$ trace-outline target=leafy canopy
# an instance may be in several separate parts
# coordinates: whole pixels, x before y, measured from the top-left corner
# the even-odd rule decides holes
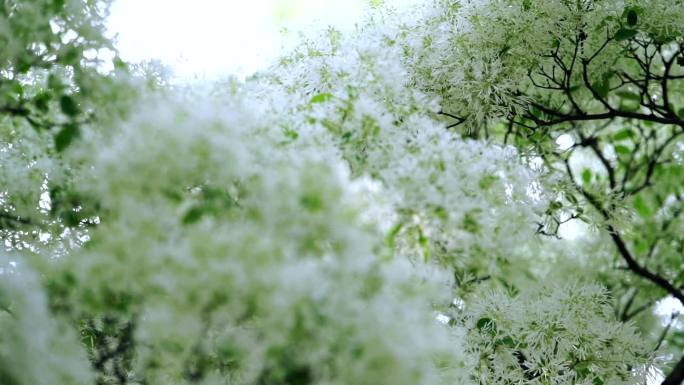
[[[0,229],[5,251],[0,255],[0,383],[13,385],[108,384],[587,384],[644,384],[663,372],[664,384],[679,384],[684,378],[681,325],[675,312],[664,326],[653,310],[667,296],[683,302],[682,183],[684,112],[684,5],[681,1],[530,0],[429,0],[404,11],[373,2],[355,32],[343,33],[331,28],[306,37],[270,67],[243,82],[230,79],[203,86],[172,87],[149,65],[122,62],[103,33],[108,3],[94,0],[5,0],[0,3]],[[581,228],[575,237],[567,237],[569,224]]]

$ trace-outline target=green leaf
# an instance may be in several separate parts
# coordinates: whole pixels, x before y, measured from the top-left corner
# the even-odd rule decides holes
[[[596,92],[601,98],[605,98],[608,94],[610,90],[610,80],[605,75],[601,80],[595,83],[594,82],[593,88]]]
[[[77,47],[70,47],[61,52],[58,59],[61,64],[68,65],[76,65],[80,62],[82,55],[82,51]]]
[[[633,37],[637,34],[637,31],[633,29],[629,29],[621,28],[615,33],[614,38],[617,41],[622,41],[627,40]]]
[[[632,152],[631,151],[628,147],[621,145],[616,145],[615,148],[615,152],[620,155],[628,155]]]
[[[641,101],[641,96],[635,93],[628,91],[620,91],[616,92],[616,95],[620,96],[621,98],[633,101]]]
[[[310,100],[310,104],[322,103],[331,100],[333,97],[333,95],[328,93],[323,93],[313,96]]]
[[[492,322],[493,321],[489,318],[488,318],[484,317],[486,318],[481,318],[477,321],[476,326],[479,330],[481,330],[487,326],[488,324]]]
[[[73,124],[66,124],[59,132],[55,137],[55,148],[57,152],[61,152],[65,150],[79,135],[79,129],[77,125]]]
[[[128,66],[121,58],[117,57],[116,56],[113,60],[113,65],[116,70],[123,71],[128,71]]]
[[[39,92],[33,99],[33,102],[37,109],[42,112],[47,112],[49,109],[49,101],[51,100],[52,96],[49,92]]]
[[[300,202],[303,207],[312,212],[317,212],[321,210],[324,206],[324,202],[320,195],[316,193],[306,193],[300,197]]]
[[[638,20],[637,12],[633,9],[629,9],[627,13],[627,23],[628,25],[633,27],[634,26],[637,24]]]
[[[634,112],[638,111],[640,107],[640,103],[639,102],[622,99],[619,106],[619,110],[626,112]]]
[[[496,335],[497,331],[497,327],[495,321],[489,318],[485,317],[479,319],[476,323],[476,326],[480,332],[486,332],[492,336]]]
[[[15,69],[18,73],[23,74],[29,71],[34,63],[33,61],[33,57],[27,54],[20,56],[16,58]]]
[[[684,107],[679,109],[678,108],[677,115],[682,119],[684,119]]]
[[[403,223],[398,223],[392,227],[388,233],[386,237],[386,242],[389,247],[393,249],[395,245],[395,241],[396,237],[399,233],[403,227]]]
[[[338,133],[340,130],[339,124],[329,119],[323,119],[321,122],[322,125],[331,132],[334,133]]]
[[[488,190],[499,178],[498,176],[490,174],[486,174],[480,179],[479,183],[479,187],[483,190]]]
[[[627,128],[618,132],[613,135],[613,140],[618,141],[619,141],[631,138],[635,135],[634,134],[632,130],[628,128]]]
[[[14,81],[12,84],[12,92],[14,93],[21,98],[22,96],[23,98],[24,91],[23,87],[19,81]]]
[[[464,215],[464,217],[462,223],[462,228],[468,232],[472,233],[474,234],[479,233],[480,227],[475,215],[473,212],[469,212]]]
[[[62,95],[60,98],[60,108],[64,114],[71,117],[76,116],[79,112],[79,108],[74,98],[69,95]]]
[[[633,205],[636,211],[642,218],[646,218],[650,216],[651,214],[651,210],[649,207],[640,195],[635,198]]]
[[[590,371],[589,368],[591,363],[587,361],[582,361],[578,363],[577,363],[574,368],[577,374],[580,379],[585,378],[589,375]]]
[[[286,128],[283,131],[283,133],[288,139],[295,140],[297,139],[299,135],[297,131],[292,129]]]
[[[80,216],[78,212],[76,212],[72,209],[68,210],[66,210],[60,213],[60,217],[65,225],[69,227],[77,227],[80,223],[82,219]]]
[[[448,220],[449,214],[448,216],[448,212],[444,207],[440,206],[436,206],[433,211],[436,217],[437,217],[442,220]]]
[[[515,348],[516,344],[512,337],[508,336],[498,339],[495,343],[496,346],[504,345],[510,348]]]
[[[200,220],[204,213],[204,211],[203,207],[199,206],[194,206],[187,211],[183,217],[181,221],[184,225],[195,223]]]
[[[593,380],[593,385],[604,385],[604,383],[603,379],[599,377],[595,377]]]
[[[582,173],[582,179],[584,183],[585,184],[589,184],[591,181],[592,174],[590,169],[586,168],[585,168]]]
[[[63,8],[65,4],[65,0],[53,0],[52,3],[52,7],[55,12],[61,11]]]
[[[62,81],[58,76],[54,74],[49,74],[47,83],[48,87],[56,93],[60,93],[65,87]]]

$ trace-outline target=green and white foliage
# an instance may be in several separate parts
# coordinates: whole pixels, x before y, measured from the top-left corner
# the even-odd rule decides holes
[[[404,33],[399,27],[389,36],[384,24],[372,20],[363,29],[350,36],[344,36],[334,30],[328,30],[319,40],[307,42],[270,71],[257,77],[257,92],[280,112],[284,109],[278,100],[300,100],[287,106],[289,112],[277,122],[294,146],[306,145],[316,136],[318,142],[333,143],[348,164],[354,177],[366,175],[380,182],[385,204],[393,207],[394,215],[385,218],[389,244],[396,245],[398,252],[412,259],[435,260],[462,273],[466,271],[498,274],[502,271],[496,260],[510,257],[521,239],[530,239],[548,203],[539,173],[525,165],[512,148],[461,140],[459,136],[447,131],[438,120],[439,98],[415,90],[408,80],[410,71],[403,64],[404,50],[398,41]]]
[[[61,155],[79,136],[87,125],[105,126],[125,112],[135,95],[138,81],[127,76],[127,65],[115,57],[111,44],[104,34],[108,2],[96,1],[62,0],[17,1],[8,0],[0,3],[0,113],[0,183],[3,187],[0,200],[0,230],[5,248],[35,250],[39,248],[61,248],[60,244],[66,241],[79,243],[76,229],[81,225],[83,205],[79,198],[70,192],[72,165],[64,162]],[[112,60],[109,56],[114,57],[112,70],[106,70],[105,59]]]
[[[633,318],[664,294],[633,263],[626,274],[611,242],[621,239],[629,251],[644,248],[655,263],[646,267],[670,279],[681,276],[681,185],[675,178],[683,163],[677,124],[664,124],[681,101],[677,85],[651,95],[616,80],[641,68],[624,44],[639,44],[642,38],[661,42],[661,78],[681,75],[673,65],[679,54],[681,4],[667,14],[664,1],[624,3],[607,1],[458,1],[432,0],[401,11],[377,4],[351,34],[331,29],[302,38],[302,43],[272,66],[242,83],[232,79],[205,87],[173,88],[156,76],[154,66],[130,67],[116,59],[111,73],[97,67],[95,51],[111,48],[101,32],[106,3],[70,1],[3,2],[12,49],[3,54],[0,160],[0,232],[5,247],[16,252],[0,262],[0,380],[12,384],[252,384],[256,385],[365,384],[643,384],[655,369],[664,369],[661,332],[652,317]],[[569,54],[580,71],[566,71],[562,90],[539,86],[538,78],[566,61]],[[552,238],[567,220],[584,220],[590,228],[573,241]],[[628,102],[645,104],[656,94],[672,103],[630,107]],[[649,124],[622,127],[647,115]],[[571,144],[560,150],[556,141],[563,135]],[[607,126],[593,116],[611,114]],[[639,101],[626,92],[641,92]]]
[[[542,234],[557,235],[560,223],[578,218],[601,230],[599,237],[614,245],[615,255],[611,272],[604,270],[602,280],[614,292],[616,310],[622,320],[633,318],[667,295],[683,301],[681,263],[682,251],[682,156],[684,125],[683,93],[684,35],[681,23],[684,7],[681,2],[659,1],[491,1],[478,4],[464,4],[455,12],[442,12],[457,37],[436,51],[439,56],[455,55],[448,62],[457,63],[447,89],[438,89],[446,80],[416,84],[441,96],[443,110],[463,121],[463,134],[513,144],[523,153],[540,160],[549,172],[563,177],[564,182],[557,186],[558,195],[549,206],[548,215],[539,229]],[[642,325],[659,339],[666,337],[670,328],[655,332],[652,323]],[[681,333],[674,333],[671,341],[679,355]],[[487,81],[470,82],[472,73],[488,74],[475,79]],[[428,69],[438,61],[430,59],[421,67]],[[473,95],[483,96],[483,101],[474,101]]]
[[[49,310],[46,296],[42,289],[39,277],[19,260],[10,255],[0,252],[0,383],[10,385],[50,385],[85,384],[92,383],[92,376],[86,356],[73,327],[57,320]]]
[[[86,247],[59,260],[52,285],[67,295],[57,299],[72,317],[103,316],[129,322],[121,328],[132,328],[133,359],[112,357],[112,369],[104,372],[115,379],[122,365],[130,364],[136,380],[156,384],[197,383],[286,383],[374,384],[380,382],[438,384],[464,380],[467,361],[460,332],[436,323],[429,299],[443,298],[444,280],[439,273],[429,275],[432,282],[423,282],[406,260],[386,259],[377,231],[360,220],[362,188],[355,188],[340,162],[316,151],[278,149],[277,141],[262,127],[254,108],[240,100],[220,105],[212,101],[191,102],[162,99],[149,103],[116,131],[84,140],[100,151],[84,151],[92,166],[78,183],[83,192],[100,199],[102,224],[92,231]],[[105,350],[93,346],[90,354],[98,361]]]
[[[468,335],[469,344],[480,357],[480,365],[474,370],[480,383],[585,384],[619,384],[642,383],[648,379],[648,369],[652,362],[649,349],[645,347],[633,326],[610,321],[613,312],[605,289],[597,285],[577,282],[571,282],[564,284],[543,285],[530,291],[524,291],[513,297],[500,291],[477,292],[470,302],[472,308],[466,312],[464,321],[470,331]]]

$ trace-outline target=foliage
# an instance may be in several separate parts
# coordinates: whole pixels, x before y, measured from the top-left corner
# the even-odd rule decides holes
[[[663,327],[653,313],[655,303],[669,295],[682,301],[682,271],[682,89],[684,3],[659,1],[544,0],[430,1],[402,11],[375,2],[356,31],[347,34],[331,29],[309,36],[271,67],[242,82],[230,79],[206,87],[174,88],[157,75],[155,65],[129,65],[118,59],[102,28],[108,4],[89,0],[3,1],[0,8],[0,39],[7,47],[0,55],[0,233],[6,250],[0,261],[0,383],[5,384],[478,384],[643,384],[663,369],[666,384],[680,383],[684,374],[677,314]],[[563,239],[568,224],[586,224],[576,239]],[[109,69],[102,63],[107,54],[114,58]]]

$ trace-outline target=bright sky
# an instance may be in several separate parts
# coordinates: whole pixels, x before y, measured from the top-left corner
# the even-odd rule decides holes
[[[109,25],[110,33],[117,34],[118,48],[123,59],[129,61],[140,61],[148,59],[158,59],[173,68],[176,76],[182,79],[191,79],[196,76],[210,78],[222,75],[233,74],[242,77],[268,65],[277,55],[281,48],[293,42],[295,33],[283,34],[282,30],[299,31],[315,23],[349,29],[360,19],[365,4],[363,0],[148,0],[114,0]]]

